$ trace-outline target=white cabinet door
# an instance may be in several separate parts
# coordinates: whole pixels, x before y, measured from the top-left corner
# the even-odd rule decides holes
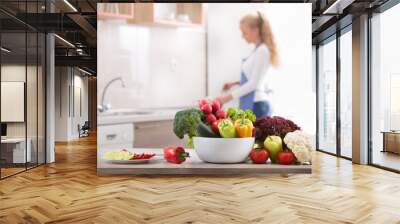
[[[97,142],[98,140],[98,146],[102,147],[105,146],[114,146],[133,147],[134,136],[133,129],[133,125],[134,124],[130,123],[128,124],[106,125],[102,126],[98,126],[98,137]]]
[[[173,129],[173,120],[168,120],[166,121],[156,121],[135,123],[135,136],[134,147],[153,148],[162,148],[169,145],[177,145],[184,146],[185,141],[179,138],[174,134]]]

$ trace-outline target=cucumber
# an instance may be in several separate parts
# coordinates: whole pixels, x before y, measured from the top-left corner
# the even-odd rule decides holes
[[[202,122],[200,122],[197,127],[199,137],[205,137],[214,138],[218,138],[219,136],[213,132],[213,131],[210,126],[207,125]]]

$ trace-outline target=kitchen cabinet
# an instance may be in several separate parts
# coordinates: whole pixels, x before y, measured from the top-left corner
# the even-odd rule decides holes
[[[129,21],[135,24],[141,25],[160,26],[168,26],[173,27],[186,26],[199,27],[203,26],[203,5],[200,3],[136,3],[134,8],[135,14],[134,19]]]
[[[383,152],[389,152],[393,153],[400,154],[400,132],[392,131],[388,131],[386,132],[382,132],[383,134]]]
[[[165,121],[157,121],[139,122],[134,124],[134,147],[151,148],[161,148],[170,145],[176,145],[185,146],[185,139],[180,139],[174,134],[173,129],[173,120],[167,120]]]
[[[122,124],[104,125],[98,126],[98,131],[97,129],[98,137],[97,141],[98,143],[98,149],[113,148],[117,149],[122,148],[132,148],[134,140],[133,137],[134,132],[133,131],[133,124],[131,123],[125,123],[127,124]]]
[[[180,27],[203,27],[203,5],[200,3],[99,3],[98,11],[97,15],[100,20],[122,19],[132,24],[148,26]]]
[[[116,19],[134,19],[134,4],[132,3],[99,3],[98,5],[97,18],[101,20]]]

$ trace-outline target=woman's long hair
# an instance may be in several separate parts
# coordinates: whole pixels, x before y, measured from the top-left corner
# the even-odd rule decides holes
[[[250,14],[246,15],[242,18],[240,22],[245,24],[252,28],[258,28],[260,32],[260,37],[268,49],[270,54],[270,63],[275,67],[279,66],[279,62],[277,48],[275,40],[270,24],[268,20],[262,12],[258,11],[257,10],[257,14]]]

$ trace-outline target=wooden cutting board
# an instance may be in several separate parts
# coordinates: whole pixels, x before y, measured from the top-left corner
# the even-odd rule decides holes
[[[268,164],[253,164],[249,161],[239,164],[219,164],[207,163],[200,160],[194,150],[195,149],[185,149],[191,155],[183,164],[172,164],[165,161],[162,156],[162,149],[136,148],[131,150],[138,153],[142,152],[155,153],[159,156],[157,156],[147,164],[116,164],[110,163],[102,159],[101,152],[99,155],[97,167],[97,171],[99,175],[119,174],[130,175],[232,175],[255,174],[300,174],[298,173],[309,174],[312,172],[311,165],[283,165],[266,163]]]

